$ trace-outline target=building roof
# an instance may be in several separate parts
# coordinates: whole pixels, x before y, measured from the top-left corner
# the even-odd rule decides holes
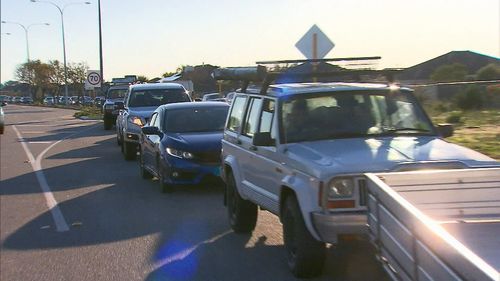
[[[500,63],[500,59],[498,58],[485,55],[470,51],[452,51],[450,52],[406,69],[396,77],[400,80],[429,80],[432,73],[439,67],[443,65],[447,65],[457,63],[461,64],[465,66],[469,74],[474,74],[481,68],[491,63]]]

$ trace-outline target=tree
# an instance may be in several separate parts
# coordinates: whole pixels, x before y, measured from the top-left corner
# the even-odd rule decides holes
[[[143,83],[145,83],[150,79],[148,78],[147,77],[143,75],[139,75],[138,77],[137,75],[137,81]]]
[[[50,78],[52,85],[52,89],[54,90],[54,94],[55,96],[59,96],[60,94],[60,90],[62,85],[64,85],[64,66],[57,60],[51,60],[53,61],[49,61],[49,64],[52,68],[52,74]]]
[[[38,92],[41,92],[41,98],[43,99],[44,94],[46,90],[50,87],[51,83],[50,78],[52,74],[52,68],[50,65],[43,63],[39,60],[33,60],[20,65],[17,68],[15,74],[19,81],[29,84],[31,89],[29,94],[35,99],[40,98],[36,96]]]
[[[73,85],[74,88],[77,92],[79,97],[81,97],[83,93],[85,80],[86,80],[86,74],[89,68],[87,64],[85,62],[81,62],[79,63],[73,63],[69,64],[68,69],[68,82]]]
[[[431,80],[435,82],[446,82],[461,81],[465,80],[466,74],[467,76],[467,71],[466,67],[462,64],[458,63],[454,63],[456,64],[443,65],[437,68],[431,75]]]
[[[483,107],[484,99],[484,92],[479,86],[475,85],[470,85],[462,92],[457,96],[456,101],[458,107],[463,110],[481,109]]]
[[[499,64],[492,63],[485,66],[478,70],[476,74],[478,80],[495,80],[500,79],[500,64]]]

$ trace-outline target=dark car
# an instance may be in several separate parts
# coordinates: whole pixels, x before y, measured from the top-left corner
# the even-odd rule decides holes
[[[30,97],[24,97],[21,99],[21,103],[24,104],[31,104],[33,103],[33,99]]]
[[[103,112],[104,130],[110,130],[115,122],[121,108],[123,108],[123,104],[124,98],[128,90],[129,86],[128,84],[124,85],[111,86],[108,90],[106,94],[106,99],[103,105]]]
[[[154,176],[158,179],[163,192],[170,192],[175,185],[198,184],[205,180],[220,180],[220,168],[221,140],[229,106],[225,103],[215,102],[205,102],[201,103],[181,103],[162,105],[152,115],[149,124],[142,128],[139,165],[142,177],[146,179]]]
[[[141,129],[145,124],[149,122],[149,118],[154,111],[160,106],[164,104],[183,102],[191,102],[191,99],[185,88],[182,85],[174,83],[148,83],[144,84],[138,84],[130,86],[129,91],[124,101],[123,108],[117,117],[116,123],[117,143],[122,146],[122,150],[125,160],[135,160],[138,149],[139,142],[139,138],[141,134]]]

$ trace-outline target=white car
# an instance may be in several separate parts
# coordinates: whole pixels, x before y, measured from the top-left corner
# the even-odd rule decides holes
[[[486,167],[499,164],[494,159],[464,147],[447,142],[443,138],[453,135],[451,125],[434,126],[419,104],[411,89],[385,84],[353,83],[290,83],[270,85],[259,88],[244,89],[234,97],[226,124],[222,145],[222,176],[227,184],[225,198],[230,226],[236,232],[251,233],[256,226],[258,207],[277,215],[282,222],[284,243],[290,269],[296,277],[311,277],[321,272],[326,255],[326,243],[337,244],[340,235],[367,234],[367,197],[364,173],[414,170],[423,169],[452,169]]]

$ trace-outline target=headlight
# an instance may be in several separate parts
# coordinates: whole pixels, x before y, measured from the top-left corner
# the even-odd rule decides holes
[[[339,179],[334,179],[329,183],[328,190],[328,198],[331,199],[350,197],[353,195],[354,189],[354,184],[353,179],[349,178],[337,178]]]
[[[170,155],[178,158],[189,159],[193,159],[194,157],[192,153],[179,150],[172,148],[166,148],[166,152]]]
[[[129,122],[139,126],[141,127],[145,125],[144,124],[141,118],[136,116],[129,116],[128,118]]]

